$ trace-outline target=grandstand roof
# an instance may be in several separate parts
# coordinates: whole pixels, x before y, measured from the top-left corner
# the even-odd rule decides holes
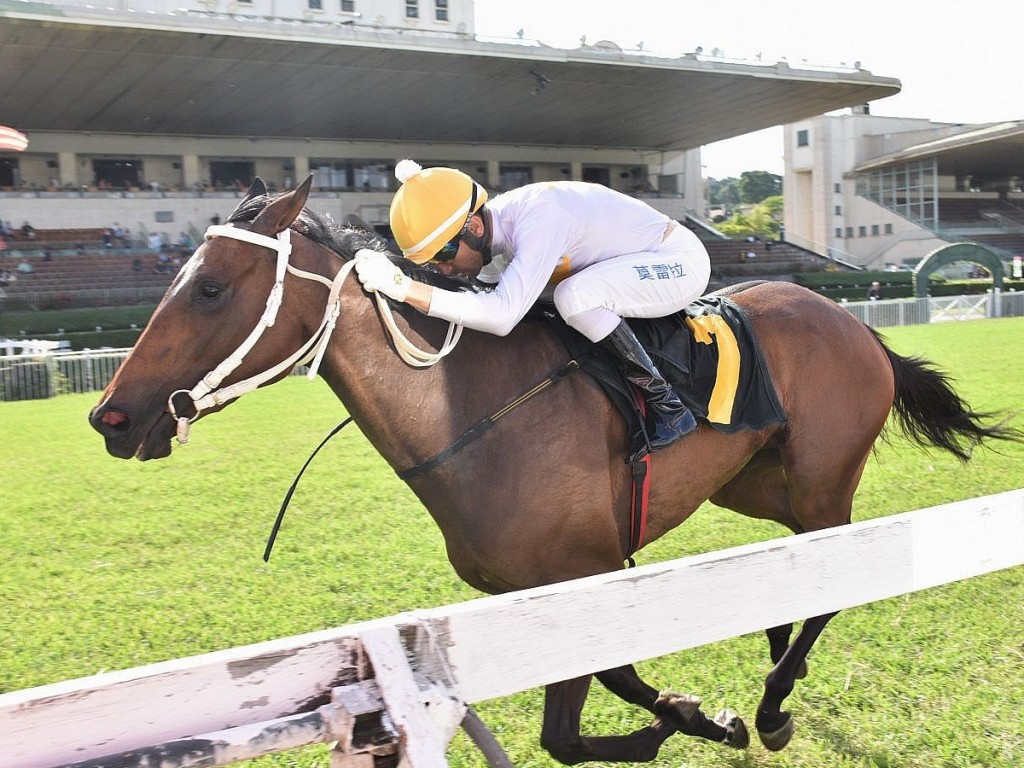
[[[522,44],[386,32],[364,27],[190,15],[143,16],[126,21],[124,13],[68,16],[50,4],[0,1],[1,101],[4,122],[22,130],[210,136],[288,137],[660,149],[686,149],[896,94],[900,81],[858,69],[796,69],[785,64],[755,65],[698,57],[660,58],[606,47],[569,50]]]
[[[936,158],[940,175],[1006,178],[1014,176],[1024,176],[1024,120],[989,124],[964,126],[963,130],[950,135],[916,144],[898,151],[874,158],[857,166],[856,171],[863,172],[912,161]]]

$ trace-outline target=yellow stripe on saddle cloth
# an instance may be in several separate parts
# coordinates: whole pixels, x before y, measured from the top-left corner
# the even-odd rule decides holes
[[[707,419],[712,422],[723,424],[730,424],[737,393],[740,383],[740,368],[741,360],[739,347],[732,329],[722,315],[703,315],[696,317],[685,317],[684,322],[697,343],[708,345],[718,344],[718,354],[715,382],[707,404]]]

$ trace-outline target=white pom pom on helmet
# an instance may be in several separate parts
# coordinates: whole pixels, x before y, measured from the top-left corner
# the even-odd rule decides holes
[[[443,246],[460,232],[468,220],[487,200],[487,191],[466,174],[456,169],[441,167],[424,169],[413,160],[403,159],[396,164],[395,175],[402,184],[392,202],[390,210],[390,225],[394,236],[405,257],[420,265],[432,259]]]
[[[395,175],[398,181],[403,184],[408,181],[411,177],[421,172],[424,169],[418,163],[410,159],[403,159],[396,164],[395,171]]]

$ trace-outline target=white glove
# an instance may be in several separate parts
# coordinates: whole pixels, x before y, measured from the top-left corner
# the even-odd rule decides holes
[[[369,249],[361,249],[356,253],[355,270],[358,278],[365,289],[372,292],[380,292],[397,301],[405,302],[412,280],[403,274],[399,268],[393,264],[385,254]]]

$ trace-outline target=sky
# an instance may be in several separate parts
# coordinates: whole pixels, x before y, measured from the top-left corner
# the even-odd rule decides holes
[[[718,47],[727,58],[772,61],[786,58],[794,68],[802,63],[836,66],[858,62],[874,75],[897,78],[903,84],[901,93],[871,103],[871,114],[928,119],[941,122],[976,123],[1024,119],[1024,88],[1019,84],[1024,67],[1020,37],[1020,0],[975,0],[971,3],[933,0],[926,4],[888,0],[859,0],[838,4],[817,0],[733,0],[729,4],[679,0],[475,0],[476,35],[513,38],[521,28],[523,35],[557,47],[576,48],[583,35],[590,44],[606,38],[629,50],[641,44],[648,53],[675,56],[702,47],[705,54]],[[763,170],[782,175],[782,129],[777,127],[707,146],[701,151],[706,176],[716,178],[737,177],[745,170]]]

